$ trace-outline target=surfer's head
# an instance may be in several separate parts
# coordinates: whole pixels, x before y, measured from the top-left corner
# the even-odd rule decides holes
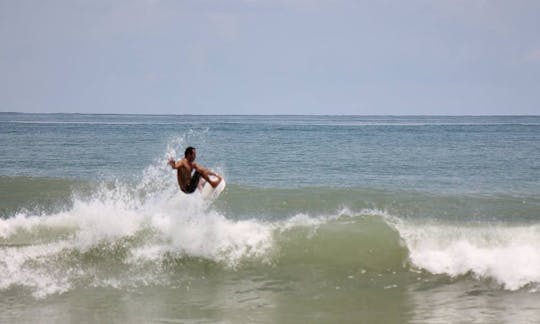
[[[185,156],[185,158],[191,162],[195,160],[196,156],[196,150],[195,148],[190,146],[186,148],[184,156]]]

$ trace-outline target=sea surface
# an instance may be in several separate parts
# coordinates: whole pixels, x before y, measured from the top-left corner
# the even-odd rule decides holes
[[[32,114],[0,113],[0,323],[404,323],[540,323],[540,116],[248,116]],[[166,165],[168,157],[181,158],[186,146],[196,146],[199,163],[224,175],[228,188],[213,202],[179,192],[175,172]]]

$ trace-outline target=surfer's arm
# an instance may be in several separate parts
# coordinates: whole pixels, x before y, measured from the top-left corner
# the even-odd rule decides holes
[[[168,165],[170,165],[172,169],[177,169],[176,163],[177,164],[174,159],[173,160],[172,158],[168,160]]]
[[[201,174],[203,174],[217,176],[219,177],[219,175],[210,170],[203,167],[195,163],[192,163],[193,168],[198,172]]]
[[[221,182],[222,178],[217,174],[212,171],[200,166],[195,163],[191,163],[192,167],[214,188],[216,188],[219,183]],[[208,176],[214,176],[218,178],[219,179],[212,179]]]
[[[184,165],[183,160],[175,161],[175,160],[171,158],[168,162],[172,169],[178,169]]]

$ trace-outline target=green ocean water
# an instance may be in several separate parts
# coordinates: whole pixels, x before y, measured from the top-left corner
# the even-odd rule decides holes
[[[538,304],[540,277],[540,117],[495,117],[207,116],[47,115],[0,113],[0,297],[0,322],[23,322],[246,323],[344,322],[359,323],[439,323],[457,322],[534,323],[540,321]],[[166,166],[167,157],[179,157],[187,145],[197,146],[199,162],[225,175],[228,187],[214,203],[179,193],[174,173]]]

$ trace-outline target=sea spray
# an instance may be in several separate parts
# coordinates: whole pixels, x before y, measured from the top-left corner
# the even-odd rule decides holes
[[[110,284],[115,287],[167,282],[159,264],[172,256],[176,258],[200,258],[232,268],[236,267],[241,260],[247,258],[265,258],[272,246],[272,226],[256,220],[230,221],[197,195],[189,196],[180,193],[173,181],[168,179],[160,166],[149,168],[140,184],[134,185],[118,181],[100,184],[91,195],[74,194],[71,206],[57,213],[43,214],[19,213],[13,217],[0,220],[0,233],[2,260],[0,264],[0,289],[18,286],[29,288],[35,297],[64,292],[77,285],[100,286]],[[157,189],[156,183],[161,183],[161,190]],[[145,184],[152,184],[150,189]]]

